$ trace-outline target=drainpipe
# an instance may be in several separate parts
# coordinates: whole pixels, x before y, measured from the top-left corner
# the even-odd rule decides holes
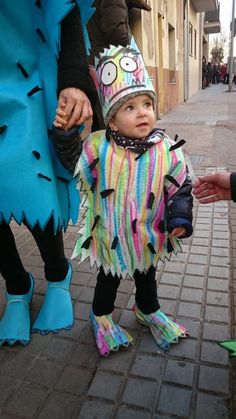
[[[184,0],[184,11],[183,9],[184,17],[184,69],[183,73],[184,77],[183,83],[184,87],[184,101],[187,101],[189,97],[189,36],[188,31],[189,33],[189,21],[188,4],[188,0]]]
[[[234,25],[235,7],[235,0],[233,0],[232,7],[232,12],[231,29],[231,33],[230,52],[230,59],[229,78],[229,92],[232,92],[233,88],[232,84],[233,76],[233,67],[234,43]]]

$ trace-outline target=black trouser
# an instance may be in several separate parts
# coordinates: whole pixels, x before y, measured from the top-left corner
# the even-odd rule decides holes
[[[99,273],[97,277],[97,284],[96,284],[93,302],[93,310],[94,314],[98,316],[110,314],[114,309],[114,304],[116,297],[117,290],[119,286],[121,279],[117,275],[113,276],[110,272],[107,276],[101,267]],[[135,300],[139,309],[145,314],[149,314],[156,311],[160,308],[157,297],[157,286],[155,276],[155,269],[152,265],[146,273],[142,272],[142,273],[136,270],[134,274],[134,277],[136,288]]]
[[[68,263],[64,253],[63,236],[62,231],[58,231],[55,235],[53,228],[53,219],[51,219],[43,231],[39,226],[32,228],[25,222],[24,223],[32,234],[36,242],[45,265],[44,267],[46,279],[50,281],[60,281],[64,279],[68,270]],[[9,225],[3,222],[0,226],[0,271],[6,282],[6,287],[9,294],[25,294],[29,289],[30,283],[29,276],[22,263],[18,252],[13,234]]]

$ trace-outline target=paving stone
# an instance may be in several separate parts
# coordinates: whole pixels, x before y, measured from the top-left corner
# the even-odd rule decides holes
[[[82,293],[81,293],[80,297],[80,301],[84,302],[88,303],[87,302],[91,304],[93,300],[94,294],[94,289],[89,287],[86,287]]]
[[[14,394],[19,384],[18,380],[10,377],[4,376],[0,376],[0,406],[2,406],[12,393],[13,394]],[[2,417],[1,414],[0,417]]]
[[[33,365],[31,369],[28,372],[25,378],[28,381],[46,386],[51,386],[57,381],[61,374],[63,370],[63,365],[58,363],[47,360],[38,359]]]
[[[189,338],[180,338],[178,344],[172,344],[169,352],[169,356],[172,356],[180,358],[183,363],[185,359],[190,359],[194,360],[196,357],[197,345],[197,341],[193,339]]]
[[[200,329],[200,322],[198,321],[187,318],[178,318],[177,316],[176,321],[179,325],[180,324],[184,325],[188,332],[190,337],[194,338],[198,338],[199,337]]]
[[[197,302],[201,303],[203,296],[203,291],[199,289],[183,287],[182,290],[180,298],[181,300],[185,300],[195,302]]]
[[[228,373],[227,369],[223,369],[215,367],[204,366],[200,366],[199,384],[199,388],[220,393],[226,393],[226,395],[229,391],[229,380]]]
[[[190,250],[190,254],[192,254],[207,255],[209,252],[209,248],[208,246],[192,245]]]
[[[173,273],[169,273],[163,272],[162,277],[161,275],[160,283],[162,284],[166,284],[175,285],[179,286],[182,280],[182,276],[181,274]]]
[[[119,325],[125,328],[133,330],[137,330],[137,321],[132,311],[130,310],[123,310],[119,321]]]
[[[227,267],[218,267],[220,266],[214,267],[216,266],[210,266],[209,271],[209,275],[210,277],[219,278],[223,278],[228,279],[229,277],[229,268]]]
[[[159,298],[158,300],[162,311],[166,314],[172,316],[175,312],[176,308],[176,304],[177,304],[176,300],[170,300]]]
[[[182,263],[176,263],[175,261],[175,263],[171,261],[169,261],[165,263],[165,269],[164,267],[165,272],[166,272],[183,273],[185,265]]]
[[[95,367],[98,360],[99,356],[96,346],[95,341],[94,341],[93,345],[84,344],[80,342],[77,345],[71,354],[70,357],[69,361],[71,364],[80,366],[89,365],[91,369]]]
[[[33,364],[33,357],[31,356],[24,355],[24,353],[20,352],[12,351],[8,351],[2,348],[0,352],[0,356],[1,374],[10,377],[18,378],[22,379],[26,375],[28,370]],[[23,347],[20,349],[24,349]]]
[[[194,366],[184,361],[182,361],[168,360],[164,376],[164,381],[192,387],[194,368]]]
[[[207,229],[196,229],[195,227],[194,236],[196,238],[208,238],[209,236],[209,230]]]
[[[69,394],[65,394],[58,392],[54,392],[49,395],[39,415],[39,419],[43,419],[47,418],[54,419],[63,419],[76,418],[77,416],[75,412],[78,408],[79,404],[81,403],[78,397],[73,396]]]
[[[186,272],[188,274],[199,276],[204,276],[206,268],[207,267],[203,264],[204,265],[198,264],[190,264],[190,263],[187,265]]]
[[[115,372],[123,374],[128,374],[135,355],[131,350],[131,348],[128,348],[127,351],[123,350],[118,351],[117,353],[113,354],[115,356],[104,357],[106,358],[102,357],[100,359],[100,369],[112,372]]]
[[[194,236],[192,243],[192,244],[197,246],[201,246],[205,247],[204,246],[208,247],[209,245],[209,238],[195,238]]]
[[[229,313],[228,312],[228,308],[222,307],[211,306],[207,306],[206,308],[205,317],[205,321],[217,321],[221,323],[223,322],[226,323],[228,322]]]
[[[179,287],[168,285],[159,285],[158,288],[158,297],[173,299],[176,299],[178,295],[179,291]]]
[[[184,278],[183,285],[187,287],[190,287],[202,289],[205,279],[203,276],[185,275]]]
[[[219,231],[213,230],[213,238],[216,239],[229,239],[230,236],[229,231]]]
[[[116,419],[151,419],[151,414],[142,410],[136,410],[125,407],[127,406],[122,406],[118,411],[116,415]]]
[[[31,418],[35,418],[37,411],[43,403],[46,397],[47,393],[45,389],[38,386],[29,385],[23,384],[12,396],[5,410],[16,417]]]
[[[210,278],[208,278],[207,288],[210,290],[211,290],[227,291],[228,293],[229,285],[228,280],[224,279]]]
[[[213,304],[223,306],[229,306],[229,298],[228,293],[224,292],[207,291],[207,304]]]
[[[212,241],[212,246],[215,247],[219,247],[228,248],[229,246],[229,240],[219,239],[214,238]]]
[[[190,418],[190,411],[191,391],[187,389],[169,385],[170,384],[163,384],[161,390],[159,402],[158,406],[158,410],[164,413],[176,415],[178,417],[183,417]]]
[[[89,303],[78,302],[80,303],[76,303],[74,307],[74,315],[76,319],[83,320],[87,320],[89,319],[89,315],[91,308],[91,304]]]
[[[229,267],[230,264],[229,259],[228,257],[221,257],[215,256],[211,256],[210,261],[210,265],[225,267]]]
[[[57,383],[56,388],[63,391],[80,396],[86,394],[93,376],[93,370],[91,369],[68,366],[69,367],[66,367],[61,377]]]
[[[190,263],[194,263],[195,265],[195,263],[205,265],[207,260],[207,256],[202,255],[198,254],[190,254],[189,257],[189,261]]]
[[[222,324],[208,323],[204,323],[203,332],[203,339],[205,339],[217,341],[230,339],[229,328],[228,324],[224,325]]]
[[[76,417],[79,419],[96,419],[111,419],[113,416],[114,409],[113,405],[111,405],[105,402],[97,400],[88,400],[83,404],[82,408],[79,413]],[[61,419],[65,419],[67,417],[65,417]]]
[[[135,375],[146,378],[151,378],[155,380],[160,381],[161,372],[163,367],[163,358],[160,356],[146,355],[138,354],[136,355],[130,374]]]
[[[109,372],[97,371],[96,375],[95,375],[88,391],[88,396],[98,397],[109,400],[113,401],[117,400],[118,397],[123,383],[123,376],[119,375],[110,374]]]
[[[139,342],[138,349],[139,351],[149,353],[154,355],[157,351],[161,353],[165,353],[163,352],[162,352],[155,342],[153,338],[149,332],[146,332],[145,334],[144,332]]]
[[[214,342],[203,342],[202,344],[201,359],[202,361],[222,365],[228,365],[228,355],[227,351],[222,348]]]
[[[228,419],[229,417],[229,412],[226,406],[226,401],[224,397],[221,397],[213,395],[201,393],[199,393],[198,396],[197,400],[196,419],[207,419],[211,418],[218,419]]]
[[[68,339],[56,337],[53,336],[49,342],[48,346],[46,348],[43,352],[43,355],[48,358],[54,361],[66,361],[70,356],[74,347],[75,347],[75,342]]]
[[[178,308],[178,312],[177,315],[180,316],[189,317],[193,318],[200,319],[201,309],[201,304],[187,302],[181,301],[181,302]]]
[[[144,408],[149,409],[153,409],[156,397],[157,387],[154,382],[142,379],[142,380],[134,378],[128,378],[127,383],[125,387],[121,401],[129,405],[133,405]]]

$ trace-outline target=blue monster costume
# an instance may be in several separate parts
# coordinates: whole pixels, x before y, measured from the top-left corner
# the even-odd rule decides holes
[[[62,166],[55,154],[49,138],[57,105],[57,72],[60,47],[60,24],[73,8],[78,4],[86,49],[90,48],[86,28],[86,24],[94,10],[91,6],[94,0],[79,0],[75,1],[59,0],[13,0],[9,2],[0,0],[0,47],[1,55],[0,78],[0,226],[7,226],[13,218],[20,225],[23,221],[31,229],[38,228],[45,231],[50,220],[54,233],[66,228],[70,219],[76,223],[79,204],[79,196],[72,177]],[[33,329],[42,333],[55,332],[73,325],[73,315],[69,287],[72,275],[70,265],[67,274],[63,281],[49,283],[45,300],[46,308],[42,307],[40,320],[34,325]],[[32,298],[34,287],[33,277],[29,273],[30,289],[25,295],[13,295],[6,292],[7,308],[0,322],[0,345],[6,342],[11,345],[18,341],[26,345],[30,339],[29,327],[30,323],[29,304]],[[60,297],[66,300],[65,306],[62,305],[51,322],[69,312],[64,324],[57,321],[52,330],[43,319],[50,316],[50,307],[59,306]],[[18,318],[18,326],[14,320]]]

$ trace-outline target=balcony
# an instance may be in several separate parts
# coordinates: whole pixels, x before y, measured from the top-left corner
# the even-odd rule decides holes
[[[218,0],[191,0],[196,12],[205,12],[213,10],[216,10],[218,7]]]
[[[221,32],[221,26],[219,17],[220,15],[220,6],[218,6],[217,10],[212,11],[208,11],[205,13],[204,24],[204,31],[207,35]]]

